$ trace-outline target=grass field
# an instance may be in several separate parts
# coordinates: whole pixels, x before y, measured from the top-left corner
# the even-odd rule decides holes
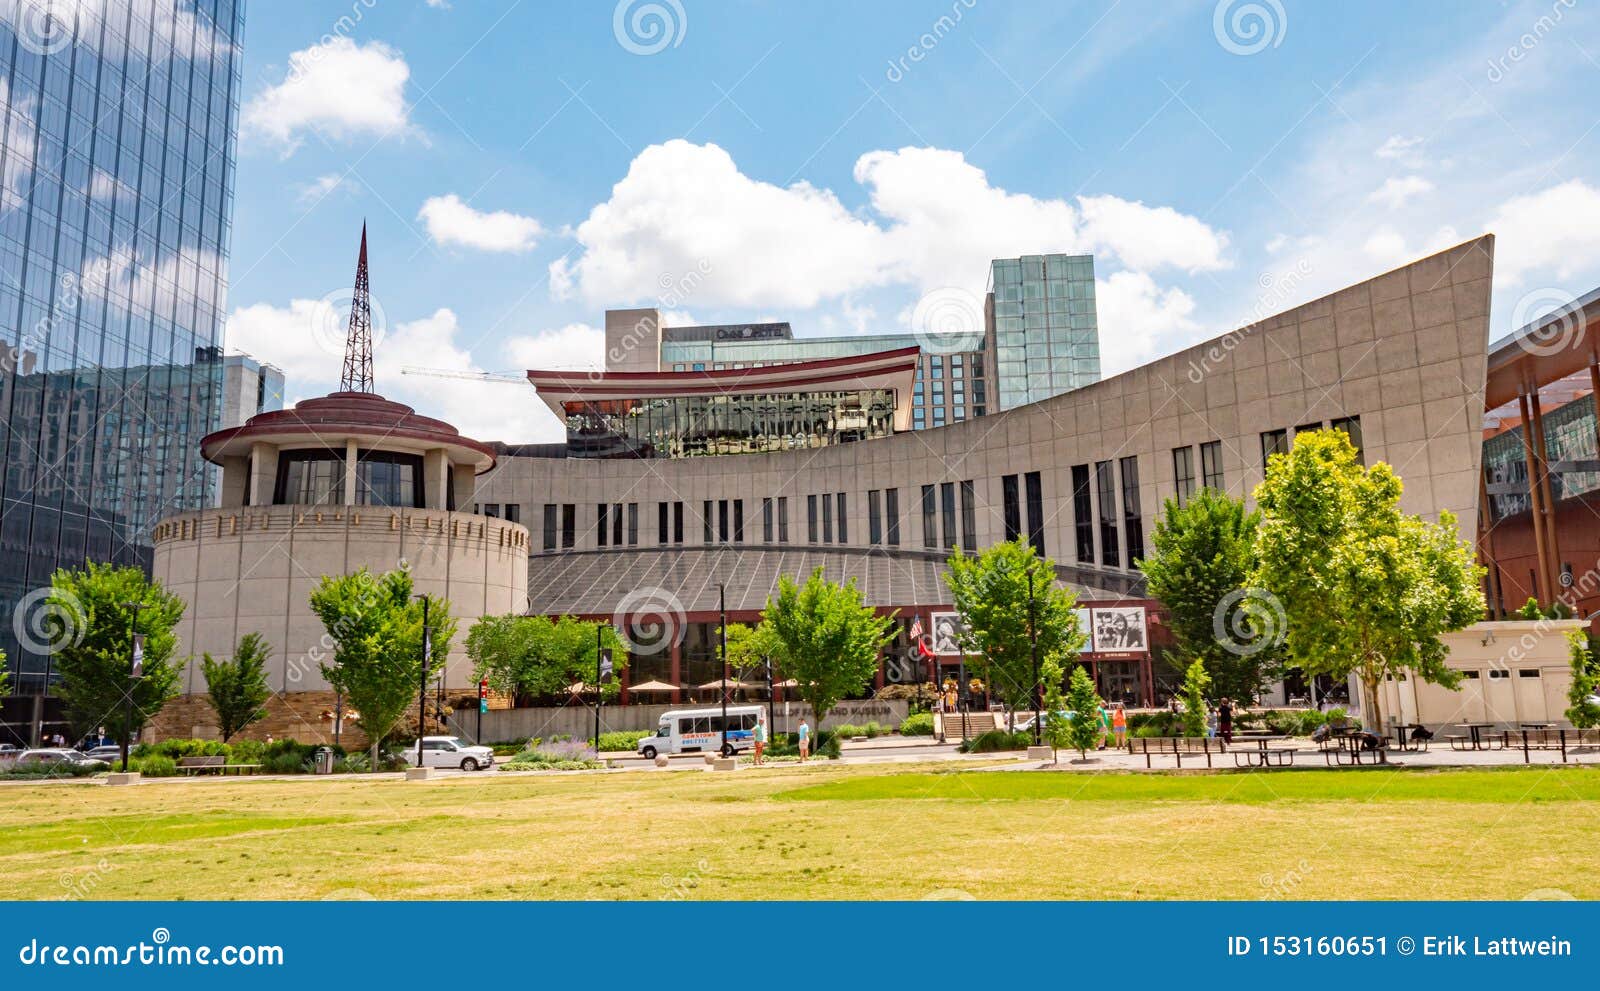
[[[1201,775],[997,773],[819,766],[806,770],[479,777],[422,784],[352,779],[164,782],[123,789],[76,785],[0,787],[0,859],[9,897],[231,899],[405,898],[1092,898],[1522,898],[1539,889],[1558,889],[1580,898],[1600,898],[1600,772],[1594,769],[1302,772]]]

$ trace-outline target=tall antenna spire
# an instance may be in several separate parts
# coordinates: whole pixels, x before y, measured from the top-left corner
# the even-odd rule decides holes
[[[367,234],[365,222],[363,223],[359,256],[349,322],[343,372],[340,391],[374,393],[372,340],[368,269]]]

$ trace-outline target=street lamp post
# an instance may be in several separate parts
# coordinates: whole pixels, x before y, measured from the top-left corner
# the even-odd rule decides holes
[[[722,738],[721,753],[726,757],[729,753],[727,714],[727,704],[729,688],[729,671],[727,655],[727,624],[725,598],[725,583],[718,583],[720,627],[720,649],[723,673],[721,698]]]
[[[423,767],[423,739],[425,735],[425,710],[427,698],[427,686],[431,661],[431,630],[429,620],[430,599],[426,594],[415,596],[421,599],[423,608],[422,645],[422,667],[419,691],[419,716],[417,746],[417,767]]]
[[[1034,702],[1035,716],[1033,722],[1034,745],[1042,745],[1042,736],[1041,725],[1043,718],[1042,686],[1039,666],[1035,608],[1034,569],[1030,566],[1028,570],[1029,614],[1029,628],[1033,683],[1034,687]]]
[[[126,773],[129,767],[134,711],[134,689],[137,682],[142,676],[143,646],[143,636],[138,633],[137,623],[139,612],[147,606],[141,602],[122,603],[123,607],[131,610],[130,627],[130,675],[126,693],[125,718],[121,757],[122,771]]]

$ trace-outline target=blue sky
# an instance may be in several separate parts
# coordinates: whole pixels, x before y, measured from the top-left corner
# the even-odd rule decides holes
[[[597,364],[605,308],[660,304],[679,323],[784,318],[802,335],[901,330],[919,321],[918,301],[935,292],[981,295],[989,257],[1046,251],[1091,251],[1096,255],[1105,371],[1113,373],[1486,231],[1497,233],[1496,333],[1600,285],[1600,14],[1577,0],[1442,5],[1238,0],[1196,2],[932,0],[862,4],[632,0],[555,4],[501,0],[275,0],[252,5],[244,39],[243,109],[232,261],[229,343],[286,367],[291,400],[331,388],[361,221],[371,225],[373,292],[383,319],[378,388],[492,440],[555,439],[556,423],[526,388],[399,376],[399,365],[502,371]]]

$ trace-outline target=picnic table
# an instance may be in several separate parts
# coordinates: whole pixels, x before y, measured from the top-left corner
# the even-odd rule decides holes
[[[1245,767],[1254,767],[1286,766],[1292,764],[1296,748],[1292,747],[1273,747],[1269,744],[1288,739],[1288,736],[1269,734],[1248,734],[1234,737],[1237,745],[1233,752],[1236,766]]]
[[[1427,740],[1414,740],[1409,736],[1412,730],[1427,728],[1421,724],[1413,723],[1401,723],[1394,726],[1397,748],[1403,751],[1415,751],[1426,750]]]
[[[1468,730],[1468,736],[1453,735],[1449,737],[1453,750],[1481,750],[1492,749],[1492,738],[1487,741],[1483,739],[1483,730],[1493,730],[1496,724],[1487,722],[1458,723],[1461,728]]]
[[[1377,747],[1369,748],[1365,746],[1363,730],[1348,727],[1333,736],[1335,747],[1322,751],[1329,765],[1342,764],[1358,765],[1368,761],[1381,764],[1387,764],[1387,738],[1375,735],[1381,744]]]

